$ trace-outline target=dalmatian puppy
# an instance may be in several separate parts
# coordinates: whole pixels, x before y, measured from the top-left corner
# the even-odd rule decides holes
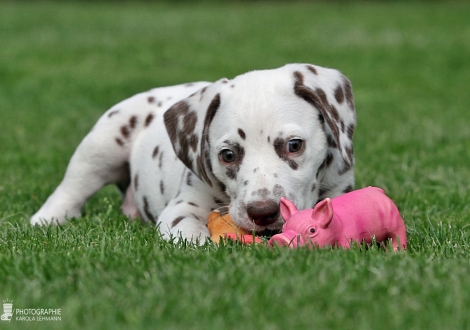
[[[84,203],[105,184],[116,184],[124,193],[123,212],[132,218],[139,217],[156,225],[166,239],[177,236],[202,243],[208,236],[207,217],[211,210],[228,207],[231,217],[239,226],[259,233],[280,230],[284,222],[279,211],[279,199],[284,196],[293,201],[300,209],[311,208],[320,200],[351,191],[354,185],[352,140],[356,119],[351,82],[338,71],[308,64],[289,64],[280,68],[248,72],[231,80],[223,79],[213,83],[203,82],[154,89],[134,96],[114,106],[103,115],[77,148],[70,161],[64,179],[31,220],[31,224],[64,223],[67,219],[80,216]]]

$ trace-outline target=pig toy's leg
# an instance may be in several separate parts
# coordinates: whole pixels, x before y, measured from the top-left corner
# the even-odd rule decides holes
[[[395,251],[407,249],[407,246],[406,229],[404,225],[397,230],[397,232],[392,235],[392,244],[393,248]]]

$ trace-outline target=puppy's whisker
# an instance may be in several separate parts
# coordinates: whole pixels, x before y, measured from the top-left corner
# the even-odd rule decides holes
[[[229,207],[228,205],[226,206],[221,206],[215,209],[215,210],[219,211],[222,215],[230,213],[229,212]]]

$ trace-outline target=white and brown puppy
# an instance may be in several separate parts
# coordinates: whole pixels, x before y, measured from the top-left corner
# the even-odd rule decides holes
[[[234,221],[243,228],[260,232],[267,230],[279,230],[284,222],[279,213],[279,199],[285,195],[301,209],[311,208],[321,199],[333,197],[352,190],[354,184],[352,139],[356,120],[351,84],[347,78],[337,71],[307,64],[289,64],[277,69],[254,71],[238,76],[232,80],[222,79],[214,83],[201,82],[155,89],[134,96],[118,104],[105,113],[81,143],[72,157],[63,180],[39,211],[31,219],[32,224],[64,223],[67,218],[80,216],[84,203],[104,185],[114,183],[126,192],[122,210],[130,217],[139,216],[158,225],[164,237],[180,236],[195,241],[208,237],[207,217],[211,210],[227,206]]]

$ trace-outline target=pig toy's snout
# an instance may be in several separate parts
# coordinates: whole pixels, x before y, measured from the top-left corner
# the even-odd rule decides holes
[[[294,248],[299,246],[304,245],[304,241],[302,237],[297,233],[293,231],[285,231],[285,232],[278,234],[274,235],[268,242],[268,244],[272,246],[277,245],[281,246],[282,247],[289,247]]]

